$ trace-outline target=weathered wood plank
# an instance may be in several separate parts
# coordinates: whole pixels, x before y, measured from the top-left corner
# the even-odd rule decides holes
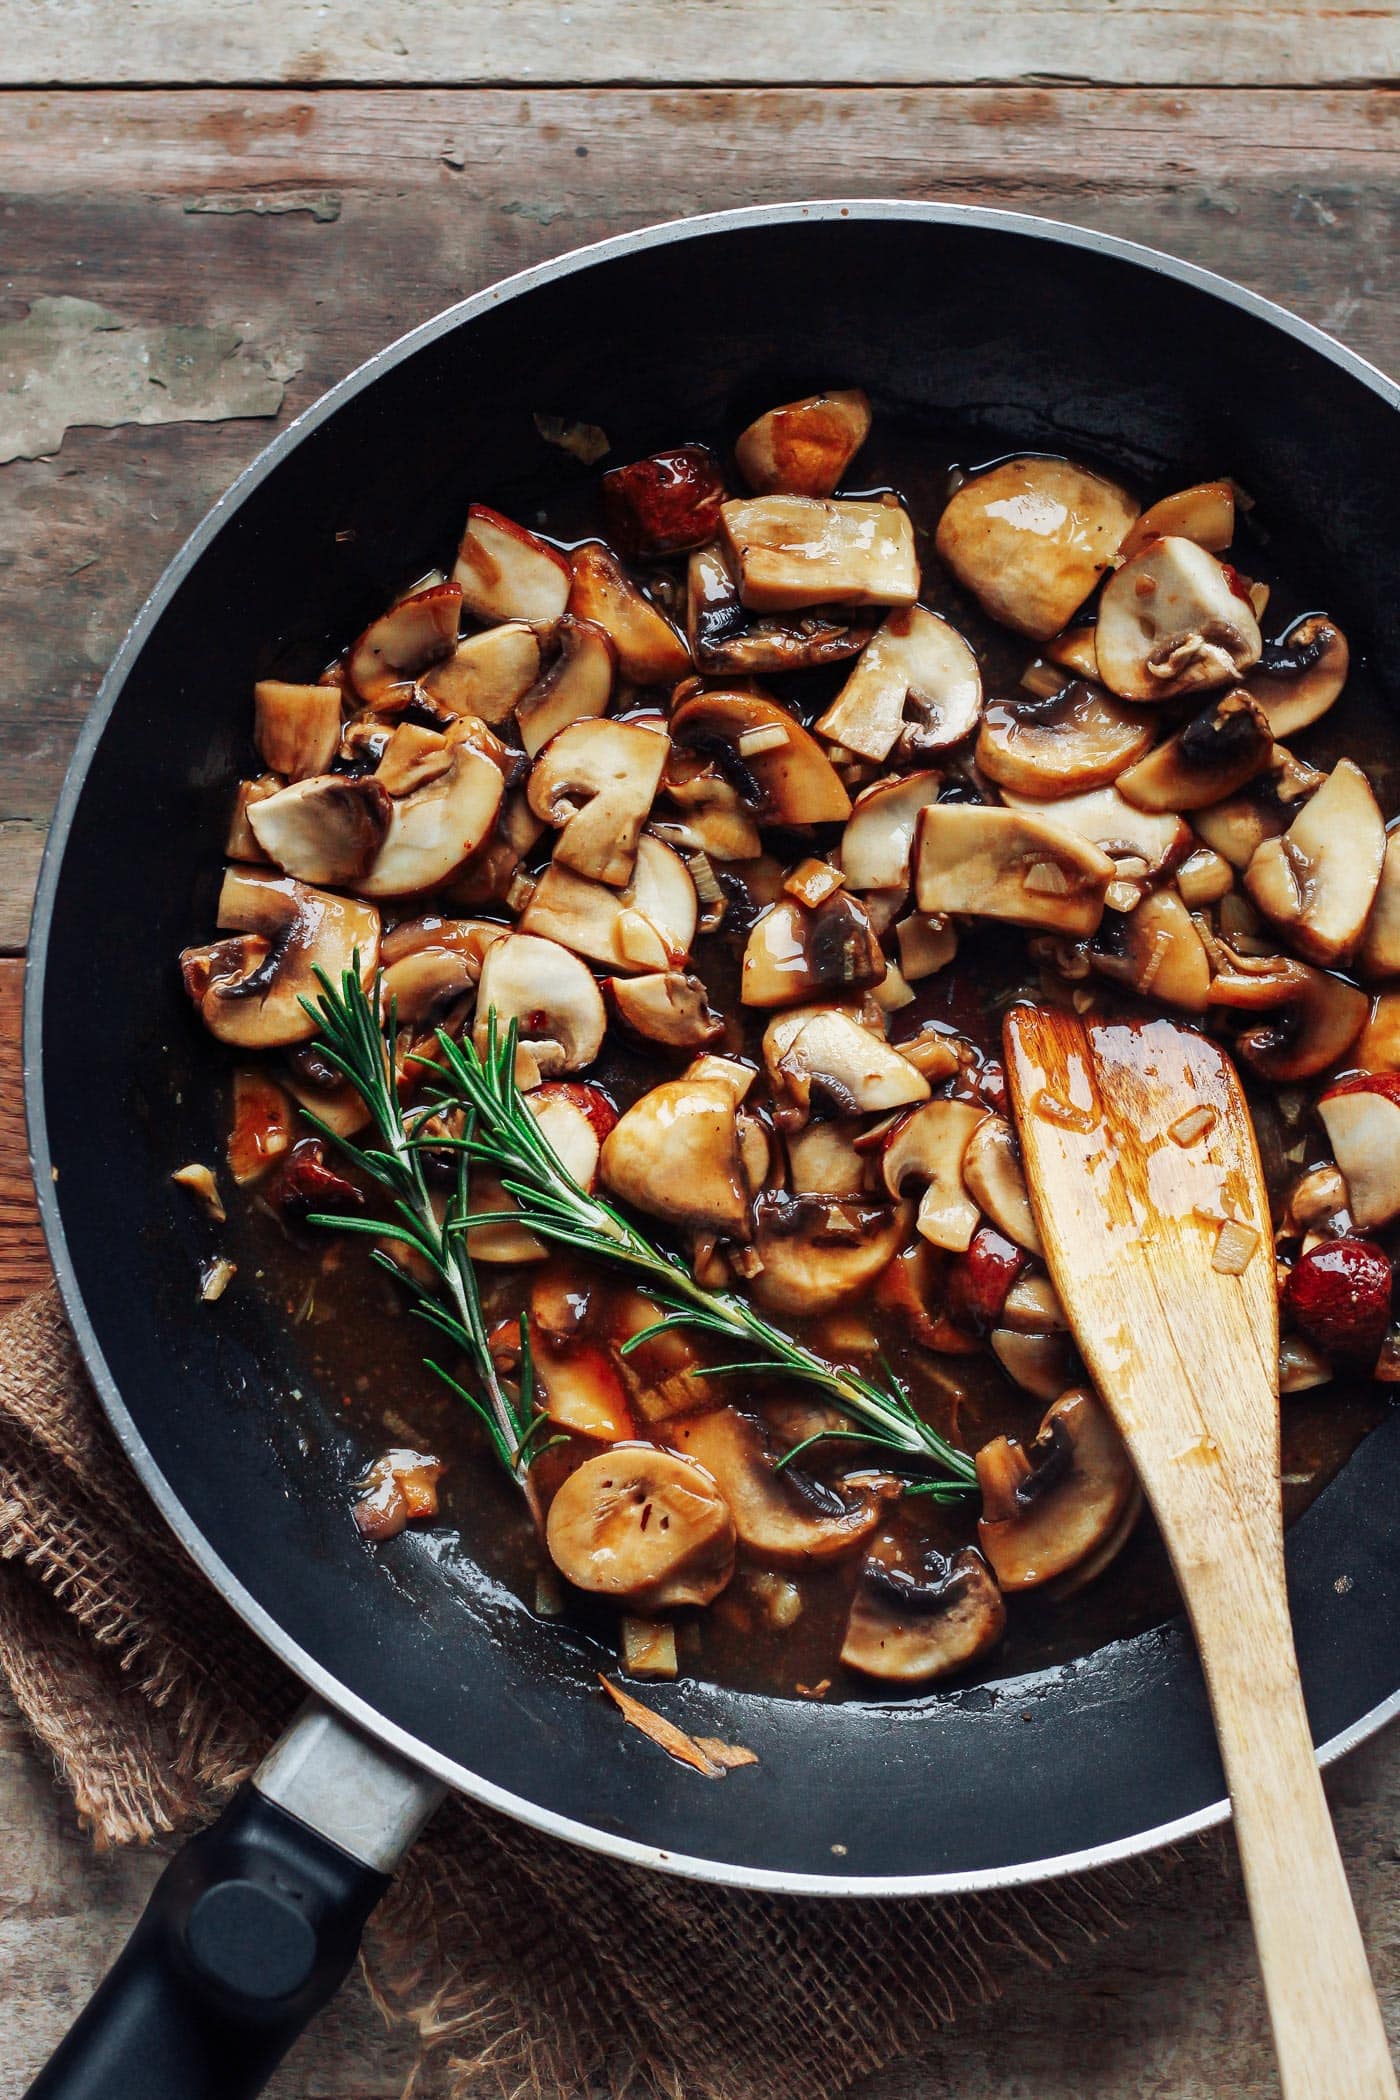
[[[446,9],[433,0],[403,0],[389,15],[372,0],[343,0],[331,9],[314,0],[210,0],[193,10],[181,0],[52,0],[47,8],[16,7],[4,42],[1,79],[8,84],[460,84],[493,83],[881,84],[1082,79],[1108,83],[1281,84],[1390,80],[1400,73],[1400,16],[1393,5],[1322,5],[1319,0],[1132,0],[1112,7],[1093,0],[880,0],[709,0],[704,6],[667,0],[576,0],[563,12],[548,0],[464,0]]]
[[[19,960],[0,960],[0,1310],[25,1298],[47,1281],[50,1273],[28,1163],[21,1074],[20,1023],[24,965]]]

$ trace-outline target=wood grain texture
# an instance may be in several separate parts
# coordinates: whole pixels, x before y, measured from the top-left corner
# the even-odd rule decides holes
[[[24,965],[18,959],[0,959],[0,1310],[21,1300],[46,1283],[50,1273],[28,1163],[23,1098],[20,1046],[20,1023]]]
[[[1115,6],[1096,0],[867,0],[708,0],[704,6],[667,0],[573,0],[564,10],[544,0],[404,0],[390,12],[368,0],[207,0],[196,10],[181,0],[52,0],[44,7],[16,7],[3,47],[3,82],[15,84],[565,83],[957,83],[1045,78],[1120,83],[1302,84],[1393,79],[1400,71],[1400,17],[1393,5],[1324,5],[1318,0],[1134,0]]]

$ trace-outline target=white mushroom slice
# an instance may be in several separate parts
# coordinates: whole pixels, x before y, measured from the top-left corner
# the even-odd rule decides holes
[[[966,1546],[947,1557],[929,1545],[914,1553],[905,1541],[879,1541],[866,1563],[850,1606],[840,1657],[842,1664],[877,1679],[906,1684],[927,1682],[965,1668],[996,1645],[1005,1631],[1006,1611],[999,1587],[979,1552]]]
[[[306,1041],[317,1033],[318,1023],[300,1002],[319,997],[318,967],[335,985],[354,967],[364,988],[372,984],[379,959],[380,918],[372,905],[317,889],[285,876],[231,865],[225,873],[218,904],[217,926],[236,937],[184,951],[180,961],[185,988],[211,1033],[221,1041],[249,1048],[282,1046]]]
[[[347,661],[348,674],[355,689],[369,705],[383,699],[392,687],[416,679],[420,673],[451,655],[456,645],[462,601],[461,591],[455,583],[437,584],[403,598],[367,628],[350,650]]]
[[[389,826],[385,839],[367,873],[356,884],[362,895],[376,898],[409,895],[444,882],[487,840],[500,806],[504,785],[501,771],[476,740],[490,734],[466,720],[446,732],[451,759],[448,769],[392,803]]]
[[[1367,922],[1358,964],[1362,975],[1373,980],[1400,974],[1400,831],[1389,831],[1387,836],[1380,880]]]
[[[1127,913],[1106,916],[1091,954],[1094,967],[1102,974],[1124,984],[1141,997],[1191,1011],[1202,1012],[1210,1001],[1212,976],[1210,958],[1186,906],[1170,888],[1152,892]]]
[[[586,1461],[566,1477],[551,1503],[546,1524],[546,1545],[557,1569],[574,1586],[648,1610],[705,1605],[723,1589],[733,1574],[736,1529],[712,1476],[691,1460],[649,1445],[622,1442]]]
[[[1000,1318],[1004,1327],[1018,1333],[1041,1334],[1068,1329],[1068,1318],[1056,1291],[1046,1275],[1022,1275],[1011,1287],[1004,1301]]]
[[[437,912],[427,912],[414,919],[401,921],[383,936],[382,953],[386,968],[424,949],[447,950],[464,956],[474,981],[478,978],[487,949],[497,940],[503,938],[509,929],[499,923],[482,919],[449,917]]]
[[[1138,507],[1120,487],[1068,460],[1038,456],[1014,458],[964,481],[947,503],[937,528],[936,547],[940,557],[994,618],[1042,640],[1060,632],[1111,563]]]
[[[873,1493],[855,1488],[837,1488],[787,1469],[779,1474],[761,1424],[749,1415],[723,1408],[681,1418],[668,1425],[667,1440],[678,1450],[700,1463],[716,1482],[733,1517],[740,1544],[767,1565],[803,1568],[845,1558],[859,1549],[880,1520],[881,1504]]]
[[[857,1022],[851,1014],[835,1006],[795,1010],[771,1021],[763,1038],[764,1061],[772,1088],[781,1105],[778,1119],[790,1129],[806,1122],[814,1089],[844,1114],[882,1113],[929,1099],[929,1081],[906,1059]]]
[[[1176,869],[1176,884],[1183,901],[1193,912],[1217,902],[1233,889],[1234,870],[1226,859],[1209,847],[1199,846],[1189,853]],[[1163,817],[1157,821],[1170,822],[1169,818]]]
[[[1041,1257],[1043,1250],[1030,1203],[1013,1126],[1005,1119],[992,1113],[983,1117],[968,1137],[961,1164],[962,1181],[971,1199],[1004,1237],[1034,1256]]]
[[[452,767],[451,747],[445,734],[417,723],[399,722],[388,737],[375,771],[376,783],[388,794],[395,797],[406,795],[447,773]]]
[[[903,896],[909,886],[914,832],[920,810],[937,800],[942,775],[930,770],[876,782],[857,798],[841,839],[840,864],[849,888],[858,891],[891,891]]]
[[[867,1191],[866,1166],[863,1154],[857,1150],[853,1141],[863,1127],[857,1122],[847,1119],[808,1124],[804,1129],[788,1132],[786,1143],[790,1188],[794,1194],[823,1194],[839,1196],[859,1196]]]
[[[608,979],[607,993],[619,1019],[636,1035],[672,1048],[693,1048],[712,1041],[724,1033],[724,1022],[710,1010],[705,984],[697,976],[674,970]]]
[[[639,725],[605,719],[587,719],[573,723],[551,740],[534,763],[527,791],[530,808],[541,820],[561,830],[553,851],[556,862],[597,881],[621,888],[631,877],[641,832],[658,788],[670,746],[668,736]]]
[[[1082,621],[1043,641],[1042,651],[1044,659],[1094,684],[1099,682],[1094,624]]]
[[[639,843],[632,882],[618,891],[552,863],[538,881],[519,922],[522,932],[546,936],[620,973],[651,973],[675,968],[688,956],[699,912],[694,884],[681,858],[658,840],[644,836]]]
[[[514,620],[459,641],[453,655],[423,675],[420,682],[429,695],[454,714],[471,714],[495,727],[506,721],[538,677],[541,657],[539,637],[533,626]]]
[[[669,721],[674,745],[707,753],[722,746],[723,764],[737,784],[751,779],[754,813],[766,822],[794,827],[846,820],[852,810],[849,795],[818,743],[784,708],[764,694],[747,690],[720,690],[701,693],[683,701]],[[771,732],[759,749],[741,747],[763,732]]]
[[[748,425],[735,442],[735,460],[745,481],[757,495],[780,493],[816,498],[831,496],[868,435],[872,419],[869,398],[857,388],[806,397],[770,410]]]
[[[578,958],[556,943],[530,934],[507,934],[490,945],[481,964],[473,1037],[478,1054],[486,1054],[493,1015],[499,1041],[512,1021],[519,1023],[519,1041],[533,1056],[543,1077],[552,1078],[585,1069],[599,1053],[607,1024],[602,996],[590,972]]]
[[[838,997],[880,984],[887,974],[886,959],[868,918],[856,898],[837,890],[811,911],[793,899],[782,899],[763,913],[750,930],[744,952],[741,976],[741,1002],[750,1007],[788,1006],[824,992]]]
[[[891,612],[866,647],[838,697],[816,723],[817,732],[844,749],[875,762],[883,762],[897,746],[902,757],[917,756],[958,743],[975,729],[983,700],[978,661],[967,643],[947,621],[919,605]]]
[[[575,721],[605,716],[611,698],[615,667],[614,647],[601,627],[567,614],[554,627],[552,639],[558,653],[543,675],[516,704],[516,721],[526,752],[533,758],[556,735]]]
[[[1047,699],[996,700],[986,706],[976,746],[976,762],[981,771],[1003,788],[1044,801],[1107,786],[1150,748],[1156,730],[1153,718],[1120,703],[1095,686],[1074,679]]]
[[[1115,876],[1114,862],[1096,847],[1044,818],[1011,809],[942,802],[923,810],[918,820],[914,857],[916,902],[921,912],[939,914],[959,912],[1081,936],[1095,933],[1102,916],[1106,889]]]
[[[965,1252],[979,1224],[979,1209],[964,1183],[963,1159],[973,1133],[986,1116],[985,1109],[965,1102],[942,1099],[925,1103],[895,1125],[886,1138],[881,1155],[881,1174],[890,1194],[899,1199],[910,1182],[926,1183],[916,1218],[917,1231],[933,1245],[952,1252]]]
[[[907,981],[916,982],[947,967],[956,958],[958,943],[957,931],[946,918],[912,913],[895,923],[894,930],[899,949],[900,967]]]
[[[1289,964],[1290,973],[1301,973],[1301,986],[1288,986],[1288,996],[1259,1024],[1241,1033],[1236,1040],[1236,1054],[1263,1078],[1285,1085],[1293,1085],[1330,1068],[1345,1054],[1367,1021],[1368,1003],[1365,993],[1342,978],[1301,964]],[[1218,976],[1212,990],[1213,1000],[1223,987]],[[1249,981],[1241,977],[1237,982],[1241,988]],[[1221,1003],[1235,1003],[1233,997]]]
[[[1083,1375],[1072,1341],[1065,1332],[1022,1332],[1008,1326],[997,1326],[988,1338],[993,1355],[1014,1384],[1041,1401],[1052,1401],[1064,1392],[1075,1376]]]
[[[1321,1096],[1317,1107],[1346,1185],[1347,1206],[1357,1227],[1366,1232],[1390,1223],[1400,1212],[1400,1077],[1389,1072],[1346,1078]]]
[[[357,778],[331,774],[297,781],[271,796],[248,805],[248,826],[266,856],[286,873],[308,883],[352,887],[372,864],[390,825],[392,802],[382,786],[371,775]]]
[[[670,803],[676,805],[679,815],[667,813],[655,817],[649,829],[667,843],[689,853],[704,852],[711,860],[738,861],[759,859],[763,851],[761,836],[736,787],[712,765],[704,764],[692,753],[677,753],[673,748],[662,790]]]
[[[1378,889],[1387,846],[1383,821],[1366,775],[1350,759],[1342,759],[1318,793],[1306,804],[1282,838],[1265,841],[1254,854],[1244,877],[1250,898],[1264,915],[1286,930],[1291,945],[1309,961],[1322,964],[1338,963],[1352,954],[1360,942]]]
[[[919,573],[912,523],[904,509],[894,501],[827,501],[796,495],[769,495],[727,501],[720,510],[725,538],[739,570],[742,602],[753,611],[783,611],[824,604],[912,605],[919,594]]]
[[[524,1103],[566,1174],[587,1194],[596,1184],[602,1133],[611,1125],[612,1107],[597,1089],[572,1083],[545,1083],[523,1094]],[[539,1236],[507,1218],[472,1227],[467,1234],[467,1249],[473,1260],[499,1264],[546,1261],[551,1249]],[[567,1373],[556,1362],[552,1369],[553,1385],[544,1405],[551,1417],[584,1434],[605,1434],[599,1426],[588,1427],[583,1419],[585,1398],[590,1381],[586,1350],[574,1345]],[[474,1207],[495,1212],[517,1212],[518,1204],[495,1176],[478,1170],[472,1179]],[[632,1433],[619,1380],[613,1371],[613,1392],[622,1414],[610,1431],[614,1437]],[[594,1367],[592,1394],[595,1417],[608,1393],[598,1390],[603,1374]],[[561,1408],[573,1408],[574,1419],[566,1422]]]
[[[999,1436],[977,1453],[977,1470],[984,1500],[978,1538],[1003,1590],[1017,1591],[1035,1587],[1068,1572],[1093,1554],[1116,1532],[1137,1488],[1128,1453],[1106,1410],[1089,1390],[1063,1392],[1048,1412],[1029,1451],[1013,1439]]]
[[[743,1176],[733,1094],[722,1082],[683,1078],[651,1088],[623,1114],[603,1144],[600,1171],[605,1186],[636,1208],[669,1223],[747,1238],[749,1193]]]
[[[1116,572],[1103,589],[1095,634],[1100,679],[1122,698],[1141,702],[1164,700],[1185,693],[1231,684],[1259,661],[1263,642],[1251,604],[1237,595],[1221,562],[1193,541],[1175,536],[1157,540]]]
[[[1235,489],[1228,480],[1195,484],[1158,500],[1146,509],[1129,530],[1119,549],[1119,559],[1125,562],[1136,557],[1155,539],[1181,536],[1214,553],[1221,553],[1231,545],[1235,528]]]
[[[444,1014],[455,1002],[474,998],[481,965],[462,950],[428,945],[411,951],[384,969],[380,983],[382,1020],[386,1026],[392,1012],[398,1028],[412,1037],[426,1022]]]
[[[1288,738],[1313,725],[1330,709],[1344,688],[1350,665],[1349,649],[1344,633],[1323,615],[1309,615],[1292,625],[1277,643],[1269,646],[1261,663],[1248,677],[1247,689],[1265,716],[1276,739]]]
[[[1243,785],[1270,769],[1275,749],[1266,720],[1245,689],[1238,689],[1216,700],[1179,731],[1118,777],[1118,792],[1138,808],[1158,813],[1200,810],[1233,795]]]
[[[750,619],[740,599],[738,579],[722,543],[694,550],[689,559],[687,586],[687,634],[697,667],[704,672],[757,676],[818,667],[856,655],[869,640],[870,628],[811,612]]]
[[[667,683],[683,677],[692,668],[688,643],[665,616],[627,576],[611,550],[599,542],[588,542],[573,553],[568,611],[573,618],[593,623],[609,637],[622,676],[635,685]]]
[[[754,1251],[761,1265],[750,1286],[754,1298],[767,1309],[801,1318],[819,1316],[866,1294],[904,1242],[908,1226],[908,1207],[818,1195],[794,1196],[769,1190],[754,1205]]]
[[[470,507],[453,574],[465,609],[481,622],[496,623],[517,620],[545,625],[564,614],[570,589],[570,568],[564,555],[524,528],[486,506]]]
[[[225,859],[265,864],[268,857],[259,845],[248,820],[248,812],[254,803],[268,799],[282,790],[285,784],[279,775],[268,773],[251,780],[243,780],[238,783],[224,847]]]
[[[1141,859],[1146,865],[1146,879],[1155,876],[1191,849],[1191,828],[1175,813],[1142,811],[1128,802],[1114,785],[1077,794],[1065,795],[1046,807],[1038,799],[1003,789],[1004,802],[1012,809],[1039,816],[1100,848],[1114,860]]]
[[[336,686],[293,684],[267,679],[254,686],[254,742],[267,769],[289,781],[326,773],[336,753],[341,731],[341,694]]]

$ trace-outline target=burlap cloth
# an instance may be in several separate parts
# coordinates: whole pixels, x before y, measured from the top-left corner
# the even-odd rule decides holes
[[[957,2014],[1014,1987],[1018,1970],[1065,1961],[1113,1928],[1161,1878],[1162,1857],[1043,1888],[954,1899],[843,1905],[741,1894],[667,1879],[584,1855],[462,1801],[438,1814],[370,1926],[363,1964],[385,2018],[417,2033],[423,2085],[454,2099],[573,2100],[590,2090],[633,2100],[829,2100],[858,2078],[922,2047]],[[247,1633],[169,1539],[109,1434],[50,1289],[0,1321],[0,1669],[99,1847],[147,1841],[207,1818],[252,1766],[298,1700],[297,1686]]]

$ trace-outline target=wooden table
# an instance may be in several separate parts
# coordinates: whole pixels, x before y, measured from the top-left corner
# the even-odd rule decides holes
[[[46,1273],[25,1173],[17,1067],[18,999],[29,904],[46,822],[79,724],[126,624],[191,526],[276,427],[383,342],[457,298],[518,267],[621,228],[684,213],[797,196],[934,196],[1030,210],[1144,239],[1257,286],[1400,371],[1400,97],[1400,7],[1280,0],[551,0],[339,0],[0,0],[0,724],[0,1303],[25,1295]],[[956,2029],[927,2060],[879,2083],[883,2100],[1071,2099],[1238,2100],[1275,2089],[1232,1854],[1223,1844],[1178,1877],[1129,1934],[1013,1991],[1007,2006]],[[0,2093],[17,2096],[119,1943],[159,1863],[148,1856],[94,1861],[12,1717],[0,1713],[0,1994],[7,2038]],[[1400,1737],[1357,1754],[1333,1780],[1342,1837],[1396,2030],[1400,2032]],[[353,1989],[296,2052],[273,2090],[354,2100],[399,2092],[407,2061]]]

